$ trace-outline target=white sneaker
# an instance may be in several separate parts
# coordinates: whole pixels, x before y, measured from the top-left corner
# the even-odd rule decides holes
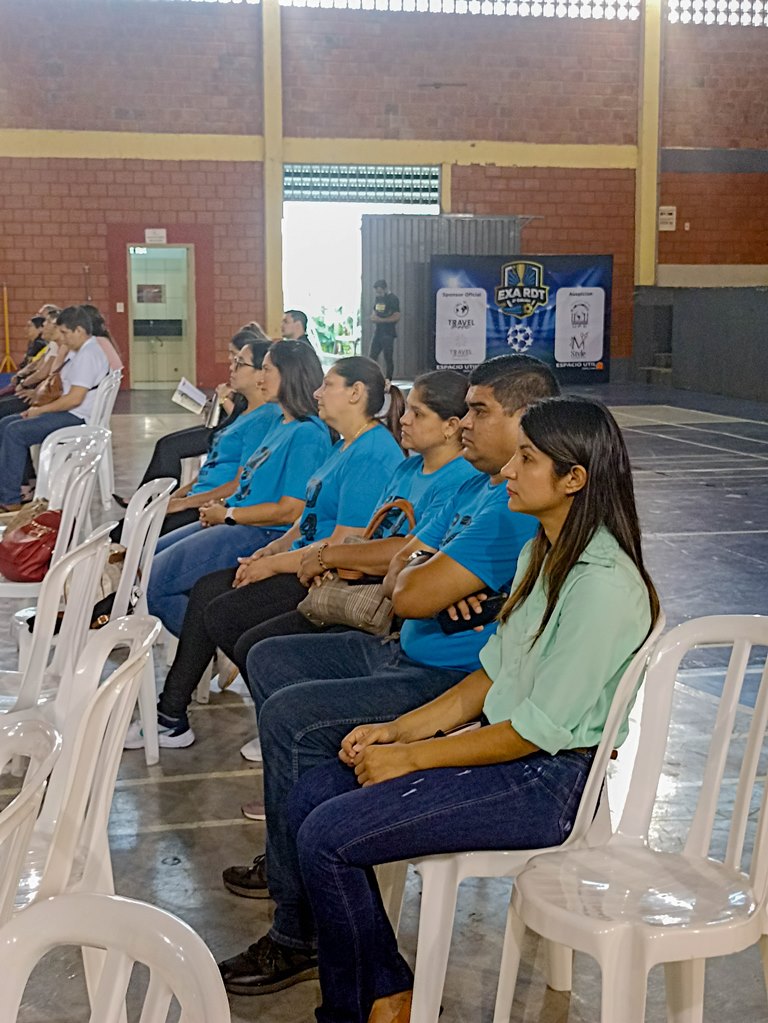
[[[161,748],[185,748],[192,745],[195,740],[195,735],[185,718],[169,726],[158,720],[158,743]],[[124,743],[123,749],[143,749],[145,745],[144,735],[140,719],[136,719],[130,724]]]
[[[262,762],[262,755],[260,743],[258,736],[253,739],[242,746],[240,752],[244,759],[253,762]]]

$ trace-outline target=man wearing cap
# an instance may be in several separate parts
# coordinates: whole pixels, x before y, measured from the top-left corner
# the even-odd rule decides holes
[[[392,380],[394,373],[393,348],[397,335],[397,329],[396,325],[400,319],[400,303],[398,297],[389,291],[386,280],[380,279],[374,283],[375,299],[374,309],[370,319],[375,325],[375,329],[369,357],[376,361],[379,355],[383,353],[385,364],[385,375],[388,381]]]

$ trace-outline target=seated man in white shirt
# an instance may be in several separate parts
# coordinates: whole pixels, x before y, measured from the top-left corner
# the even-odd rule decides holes
[[[46,405],[30,408],[20,414],[7,417],[0,421],[0,511],[17,510],[21,503],[21,488],[30,447],[42,442],[48,434],[64,427],[87,424],[95,403],[97,385],[109,374],[109,364],[102,349],[92,334],[92,323],[89,314],[81,307],[70,306],[62,311],[57,319],[61,342],[67,346],[69,353],[60,370],[63,395]]]

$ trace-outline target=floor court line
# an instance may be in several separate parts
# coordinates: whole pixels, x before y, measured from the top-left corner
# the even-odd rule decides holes
[[[718,451],[732,456],[736,455],[740,457],[768,462],[768,453],[764,455],[750,452],[734,452],[728,449],[714,445],[706,444],[683,437],[671,437],[660,433],[652,435],[660,439],[664,439],[675,442],[694,446],[710,450]],[[639,431],[633,428],[627,428],[625,432],[632,433],[639,433]],[[650,435],[647,434],[639,434],[646,437]]]
[[[182,774],[118,780],[115,786],[116,790],[124,790],[156,784],[163,784],[179,782],[192,782],[219,779],[231,779],[239,777],[251,777],[262,772],[262,767],[260,763],[254,762],[254,767],[227,771],[220,771]]]
[[[252,825],[260,822],[255,822],[247,818],[241,818],[219,820],[182,822],[175,824],[165,824],[149,825],[142,827],[132,827],[128,830],[110,829],[109,836],[111,840],[125,838],[129,839],[137,835],[144,835],[165,833],[169,832],[216,828],[235,826]]]
[[[726,536],[757,535],[768,534],[768,529],[757,529],[753,530],[728,530],[668,532],[644,532],[644,538],[661,538],[665,539],[674,538],[683,538],[707,536]]]

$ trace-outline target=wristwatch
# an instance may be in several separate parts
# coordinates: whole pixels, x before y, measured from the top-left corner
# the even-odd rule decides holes
[[[411,563],[422,558],[431,556],[433,552],[421,549],[419,549],[410,553],[406,560],[406,565]]]
[[[225,513],[224,523],[228,525],[234,525],[238,524],[234,517],[235,508],[228,507]]]

